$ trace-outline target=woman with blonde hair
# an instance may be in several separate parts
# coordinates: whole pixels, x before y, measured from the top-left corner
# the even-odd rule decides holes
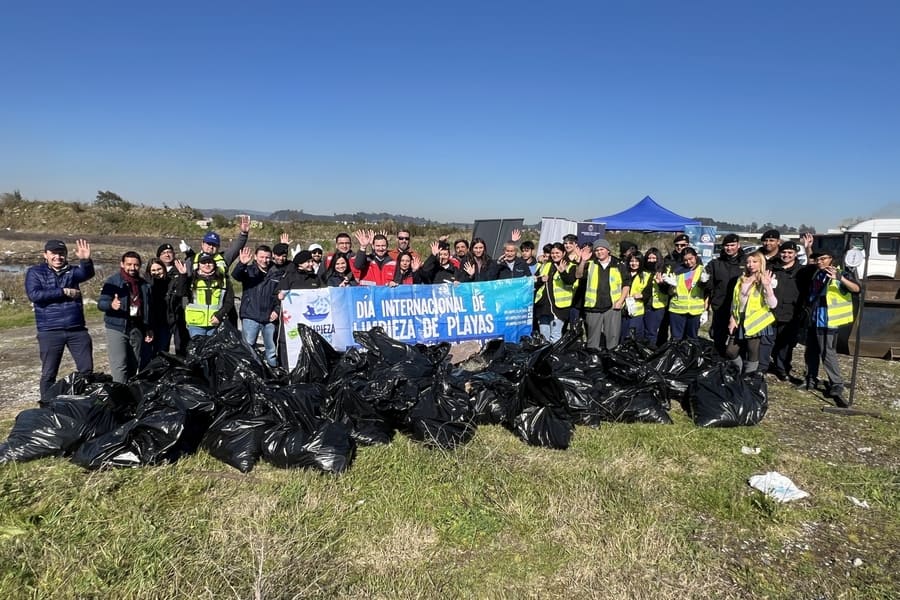
[[[740,349],[740,357],[743,361],[743,372],[747,374],[756,372],[763,352],[771,352],[774,333],[775,316],[773,310],[777,305],[777,299],[774,293],[776,282],[771,271],[766,271],[766,258],[762,252],[756,251],[747,257],[745,270],[734,287],[729,331]]]

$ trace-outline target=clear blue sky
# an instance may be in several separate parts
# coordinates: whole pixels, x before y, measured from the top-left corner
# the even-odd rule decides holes
[[[848,217],[900,214],[900,2],[769,1],[479,2],[117,2],[6,2],[3,6],[0,191],[19,189],[28,198],[92,201],[98,189],[109,189],[134,202],[254,210],[301,209],[311,213],[375,210],[463,222],[478,218],[558,216],[577,220],[618,212],[649,195],[675,212],[736,222],[807,223],[823,230]]]

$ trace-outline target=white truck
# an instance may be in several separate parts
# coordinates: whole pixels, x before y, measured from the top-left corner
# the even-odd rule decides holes
[[[860,222],[848,228],[846,232],[849,236],[849,246],[862,250],[864,245],[864,238],[860,236],[854,236],[853,233],[869,233],[870,237],[868,253],[868,271],[864,270],[863,265],[858,268],[860,276],[873,279],[893,279],[898,278],[898,253],[900,253],[900,218],[892,218],[888,219],[872,219]]]

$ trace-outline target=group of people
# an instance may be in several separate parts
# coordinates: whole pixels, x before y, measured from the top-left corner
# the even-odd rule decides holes
[[[686,233],[675,236],[671,253],[652,247],[643,252],[631,244],[615,257],[606,238],[580,245],[574,234],[538,250],[515,229],[497,259],[490,257],[485,239],[434,240],[425,261],[412,248],[410,230],[397,231],[395,248],[389,248],[388,233],[365,230],[338,234],[328,255],[318,243],[291,253],[289,237],[283,233],[278,244],[247,247],[251,221],[243,216],[236,237],[223,253],[219,234],[207,232],[197,253],[182,241],[183,260],[176,259],[174,246],[164,242],[145,266],[139,253],[130,250],[121,256],[119,270],[104,281],[97,306],[103,312],[111,374],[116,381],[124,382],[157,353],[170,350],[183,355],[191,337],[209,335],[226,319],[240,325],[244,339],[252,346],[262,337],[265,359],[271,366],[287,365],[279,304],[290,290],[367,285],[449,284],[523,277],[534,277],[534,329],[552,343],[575,321],[583,320],[587,346],[612,348],[630,336],[654,346],[667,339],[697,339],[700,327],[711,315],[710,334],[720,354],[741,364],[744,372],[762,371],[811,389],[818,384],[819,364],[823,364],[830,386],[828,391],[839,405],[845,404],[843,385],[835,354],[838,327],[853,321],[851,294],[861,289],[854,273],[838,266],[829,252],[812,253],[812,235],[802,237],[812,263],[804,268],[797,261],[798,246],[771,230],[762,235],[760,250],[745,254],[736,235],[724,236],[721,254],[704,266]],[[86,328],[79,285],[95,275],[88,241],[76,241],[77,266],[68,263],[68,248],[61,240],[46,242],[43,263],[27,270],[26,292],[34,305],[42,365],[40,384],[42,397],[55,381],[64,349],[68,346],[80,373],[93,370],[92,342]],[[793,350],[804,330],[806,338],[806,378],[791,376]],[[232,281],[240,282],[242,290],[238,313]]]
[[[548,244],[535,272],[535,328],[550,341],[556,341],[569,324],[583,318],[588,346],[612,348],[630,336],[655,346],[669,339],[696,339],[701,325],[711,317],[710,334],[720,355],[736,362],[745,374],[762,372],[807,389],[816,389],[821,364],[829,380],[824,390],[840,406],[846,406],[845,391],[836,356],[839,328],[853,321],[852,294],[860,292],[860,284],[853,270],[840,267],[830,250],[812,251],[813,237],[807,233],[801,238],[811,264],[803,266],[797,261],[799,246],[791,241],[782,241],[777,229],[764,232],[759,250],[743,252],[737,234],[724,236],[721,253],[705,265],[684,232],[673,239],[674,250],[665,255],[655,247],[642,253],[632,244],[615,257],[605,239],[578,247],[575,235],[566,236],[561,243]],[[792,376],[793,349],[801,339],[805,342],[806,377]]]

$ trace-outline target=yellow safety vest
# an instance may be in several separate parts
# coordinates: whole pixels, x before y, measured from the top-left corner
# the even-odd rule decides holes
[[[663,293],[659,285],[655,280],[655,272],[650,272],[651,297],[651,304],[653,309],[659,309],[666,308],[669,300],[669,296]]]
[[[679,314],[700,315],[704,310],[704,291],[700,285],[700,276],[703,270],[702,266],[698,265],[693,271],[693,286],[689,291],[686,284],[686,277],[687,273],[681,273],[676,276],[677,283],[674,290],[674,294],[671,299],[669,309],[670,313]]]
[[[747,303],[744,309],[743,327],[745,336],[750,337],[757,335],[769,325],[775,322],[775,317],[770,307],[765,303],[763,295],[758,286],[754,285],[750,290]],[[741,322],[740,313],[741,289],[741,283],[739,279],[735,286],[732,301],[732,315],[737,322]]]
[[[633,317],[642,316],[645,312],[645,308],[642,293],[651,280],[650,278],[650,274],[646,272],[640,272],[635,276],[633,278],[629,294],[632,296],[635,303],[635,308],[634,313],[629,316]],[[634,297],[637,293],[641,297]]]
[[[227,274],[227,264],[224,257],[221,253],[217,253],[213,255],[216,266],[217,271],[221,274]],[[192,261],[193,265],[193,269],[195,273],[199,271],[199,263],[200,253],[198,253],[193,256]]]
[[[185,323],[192,326],[207,327],[213,327],[212,318],[218,310],[222,307],[225,290],[225,282],[217,278],[205,278],[197,277],[193,283],[192,302],[185,307]]]
[[[831,280],[826,289],[826,315],[829,328],[836,328],[849,323],[853,322],[853,316],[852,297],[851,293],[836,280]],[[836,265],[836,269],[840,272],[842,267]]]
[[[602,269],[594,260],[590,260],[588,266],[587,288],[586,286],[584,308],[591,308],[595,307],[597,303],[597,292],[599,285],[599,275]],[[623,283],[621,272],[616,264],[611,262],[607,270],[609,278],[610,297],[613,304],[619,301],[622,297]]]
[[[548,262],[541,264],[536,273],[538,277],[547,276],[552,274],[551,279],[550,301],[553,306],[559,308],[567,308],[571,307],[575,285],[568,285],[563,282],[561,278],[558,270],[552,262]],[[535,305],[543,298],[544,291],[548,286],[544,284],[536,291],[535,298]],[[577,267],[572,263],[568,263],[566,271],[571,271]]]

